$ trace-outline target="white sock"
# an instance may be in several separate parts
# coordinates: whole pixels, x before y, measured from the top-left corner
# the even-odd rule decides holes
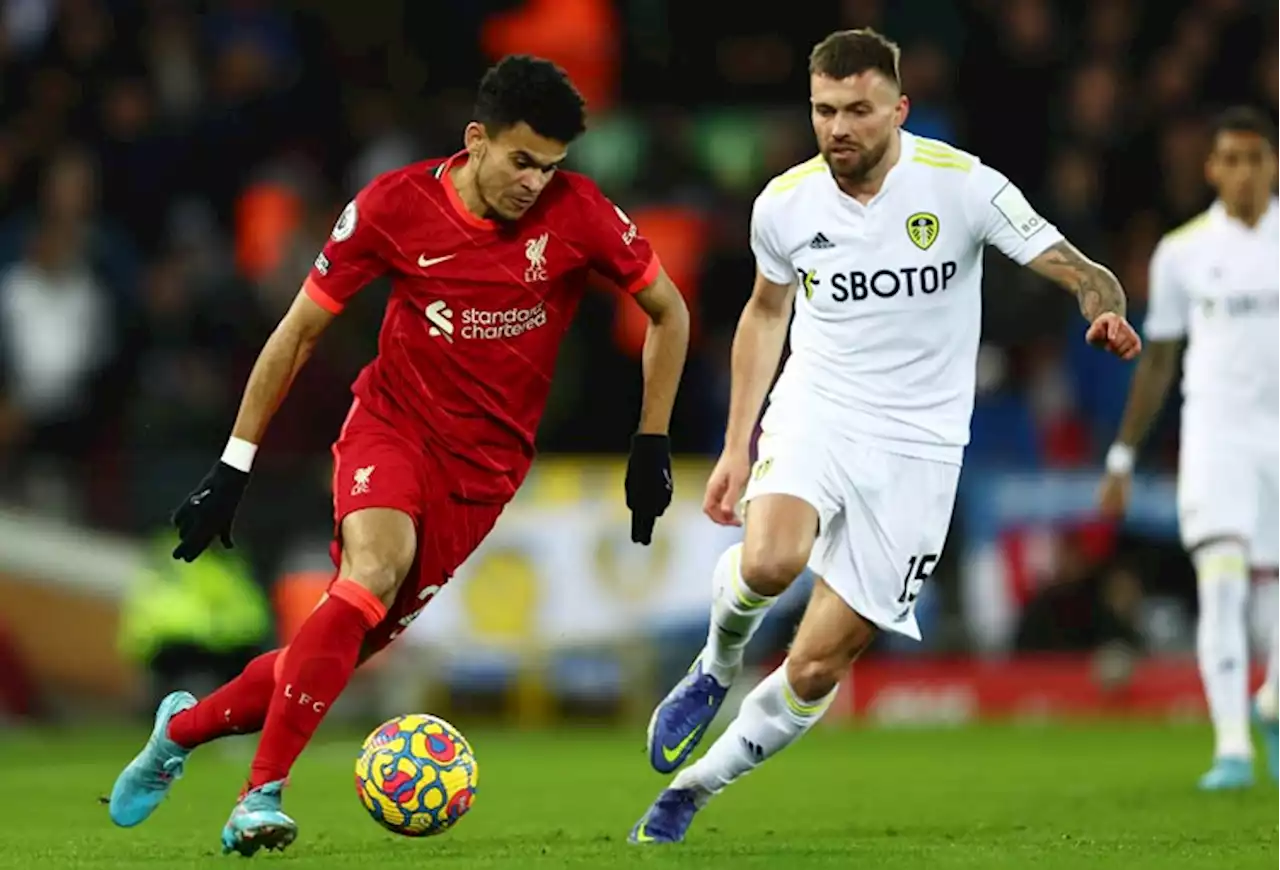
[[[1237,541],[1219,541],[1201,547],[1194,553],[1200,610],[1197,632],[1197,658],[1215,733],[1215,757],[1253,757],[1249,729],[1248,655],[1247,626],[1248,567],[1245,548]]]
[[[1263,717],[1269,720],[1280,718],[1280,651],[1280,623],[1280,586],[1274,581],[1254,585],[1253,613],[1255,618],[1255,634],[1267,656],[1267,667],[1265,680],[1255,696],[1259,711]]]
[[[833,689],[825,698],[810,702],[799,700],[787,679],[785,661],[751,691],[743,701],[737,716],[701,759],[678,774],[672,784],[671,788],[694,788],[709,796],[717,793],[730,783],[749,772],[796,740],[823,716],[837,692]]]
[[[707,642],[703,657],[703,668],[725,687],[731,684],[741,665],[744,649],[776,598],[758,594],[742,580],[740,568],[742,544],[738,543],[726,550],[718,560],[713,573],[714,594]]]

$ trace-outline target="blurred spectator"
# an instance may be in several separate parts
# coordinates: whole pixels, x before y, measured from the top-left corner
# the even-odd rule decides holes
[[[902,55],[900,69],[904,90],[912,101],[906,128],[912,132],[923,137],[955,141],[957,131],[950,111],[948,85],[952,75],[950,58],[934,42],[919,42],[906,48]]]
[[[65,473],[82,469],[61,467],[60,460],[83,460],[92,444],[95,388],[115,348],[111,329],[110,307],[105,290],[83,258],[83,227],[73,223],[49,223],[29,237],[29,254],[8,270],[0,281],[0,344],[3,348],[7,439],[14,452],[14,474],[20,466],[24,472],[54,470]],[[48,460],[56,462],[50,470]]]
[[[420,159],[422,153],[415,139],[400,122],[392,96],[388,92],[359,92],[351,100],[348,111],[351,129],[359,144],[359,150],[346,176],[346,193],[352,197],[378,175]]]
[[[1095,61],[1078,68],[1072,73],[1065,101],[1067,109],[1065,120],[1067,138],[1093,148],[1104,148],[1112,145],[1123,131],[1119,116],[1122,85],[1118,70],[1108,62]]]
[[[95,168],[86,152],[70,148],[52,159],[45,176],[39,212],[10,223],[0,241],[6,253],[16,248],[20,255],[0,278],[0,351],[3,355],[4,401],[8,445],[27,475],[26,483],[50,482],[44,471],[55,471],[58,478],[82,469],[99,433],[98,424],[130,385],[118,382],[110,366],[120,350],[119,331],[130,310],[126,302],[134,267],[125,242],[97,216]]]
[[[1142,582],[1138,573],[1126,564],[1109,562],[1089,539],[1090,531],[1081,529],[1058,538],[1057,571],[1024,608],[1018,627],[1015,646],[1020,651],[1093,651],[1118,643],[1135,651],[1143,646],[1139,630]]]
[[[156,2],[153,6],[154,13],[142,39],[142,54],[153,84],[161,114],[170,121],[182,122],[198,112],[205,87],[205,72],[201,67],[192,17],[179,2]]]
[[[1048,173],[1048,189],[1045,199],[1045,210],[1059,229],[1079,247],[1095,254],[1098,258],[1111,260],[1099,214],[1102,203],[1100,169],[1095,153],[1080,146],[1069,146],[1056,153],[1050,163]]]
[[[1094,56],[1106,62],[1121,62],[1133,41],[1138,25],[1138,15],[1133,0],[1092,0],[1085,14],[1083,41]]]
[[[1169,124],[1165,129],[1159,143],[1160,149],[1157,157],[1163,182],[1161,202],[1169,222],[1176,225],[1186,221],[1204,209],[1208,205],[1204,185],[1204,162],[1209,146],[1208,129],[1200,118],[1180,118]]]

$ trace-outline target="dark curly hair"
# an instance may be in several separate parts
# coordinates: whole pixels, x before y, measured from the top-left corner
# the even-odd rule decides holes
[[[490,135],[495,135],[523,121],[541,136],[568,144],[585,131],[585,102],[565,71],[551,61],[526,55],[512,55],[506,57],[487,71],[480,83],[474,110],[474,120],[483,124]]]

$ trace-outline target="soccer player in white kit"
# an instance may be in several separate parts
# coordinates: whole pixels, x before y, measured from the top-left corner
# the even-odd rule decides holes
[[[758,275],[733,340],[731,400],[725,447],[707,486],[704,510],[717,524],[737,524],[739,500],[746,501],[745,539],[722,555],[714,572],[714,596],[708,642],[688,674],[657,707],[649,727],[649,762],[662,773],[682,766],[706,731],[739,670],[743,649],[775,598],[808,566],[818,578],[786,662],[746,695],[737,716],[701,759],[677,775],[630,833],[632,843],[668,843],[682,840],[696,812],[716,793],[797,739],[821,717],[852,662],[881,629],[919,638],[913,603],[938,559],[948,530],[974,400],[976,357],[980,339],[982,254],[986,243],[1076,293],[1088,325],[1086,340],[1127,359],[1137,355],[1141,341],[1125,319],[1125,296],[1115,276],[1068,244],[1004,176],[957,148],[902,131],[909,105],[899,86],[897,46],[872,30],[834,32],[815,47],[810,57],[812,121],[821,154],[772,180],[755,202],[750,234]],[[770,399],[755,465],[749,461],[749,440],[767,392]],[[770,393],[794,309],[790,358]]]
[[[1162,238],[1150,264],[1149,303],[1144,329],[1148,347],[1135,372],[1117,440],[1109,452],[1101,498],[1104,512],[1121,516],[1126,508],[1134,454],[1163,404],[1185,343],[1178,491],[1179,534],[1195,565],[1199,605],[1197,657],[1215,734],[1214,762],[1198,783],[1205,790],[1239,789],[1253,784],[1253,751],[1249,733],[1248,650],[1250,573],[1254,578],[1255,634],[1269,655],[1266,680],[1255,696],[1254,715],[1267,746],[1271,776],[1277,775],[1277,566],[1280,562],[1280,403],[1278,332],[1280,325],[1280,228],[1274,191],[1277,169],[1275,126],[1262,112],[1242,107],[1226,111],[1217,123],[1205,173],[1218,198],[1207,211]]]

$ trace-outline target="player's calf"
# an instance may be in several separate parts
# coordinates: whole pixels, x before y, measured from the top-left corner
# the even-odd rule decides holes
[[[788,683],[800,699],[820,699],[828,696],[848,673],[852,664],[875,637],[876,628],[851,608],[824,582],[815,583],[814,590],[786,662]]]

